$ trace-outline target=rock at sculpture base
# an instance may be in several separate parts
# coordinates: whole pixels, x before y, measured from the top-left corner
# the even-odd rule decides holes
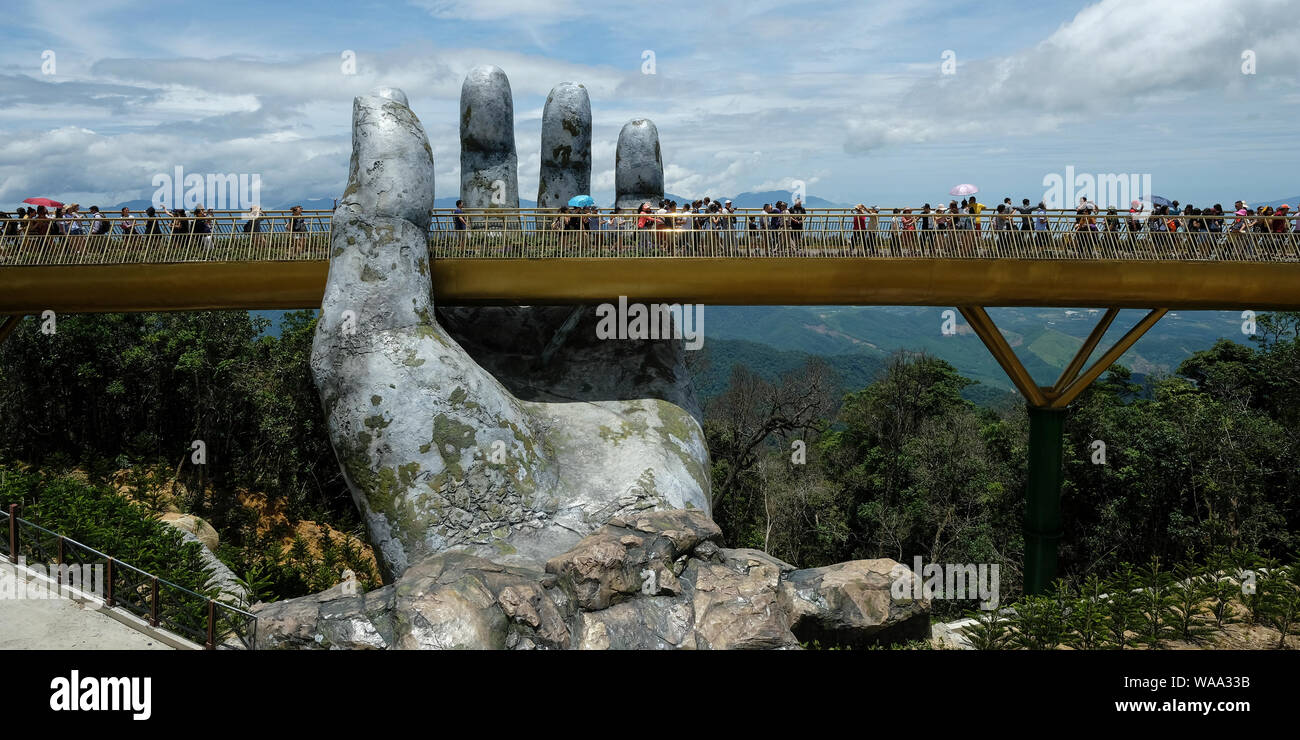
[[[929,602],[891,598],[893,580],[914,578],[907,568],[891,560],[857,561],[803,571],[757,550],[719,548],[720,530],[702,511],[658,511],[615,519],[565,553],[533,567],[501,564],[458,551],[432,555],[411,566],[394,584],[363,594],[347,593],[344,584],[317,595],[257,606],[259,649],[796,649],[814,633],[822,646],[859,646],[911,636],[922,624],[928,625]]]

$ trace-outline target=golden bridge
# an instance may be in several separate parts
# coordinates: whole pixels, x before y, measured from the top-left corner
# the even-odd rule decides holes
[[[1220,217],[1219,231],[1188,231],[1192,216],[1173,217],[1178,231],[1129,231],[1127,213],[1108,223],[1105,213],[1089,219],[1098,230],[1084,230],[1076,213],[1055,211],[1043,217],[1046,230],[997,229],[987,210],[980,229],[928,229],[904,225],[900,209],[890,209],[855,230],[851,211],[821,211],[801,216],[800,228],[769,229],[773,215],[751,210],[718,217],[722,228],[696,229],[703,217],[691,213],[660,216],[659,228],[637,230],[635,214],[582,216],[598,228],[590,230],[555,229],[556,213],[533,210],[485,211],[464,214],[468,228],[457,231],[451,211],[435,211],[429,235],[435,297],[442,304],[573,304],[617,299],[733,305],[861,305],[1159,307],[1170,309],[1300,309],[1300,233],[1263,231],[1270,219]],[[296,232],[288,212],[265,212],[259,232],[243,231],[243,216],[226,212],[206,218],[210,233],[193,234],[194,219],[160,218],[159,234],[145,235],[144,219],[135,218],[134,234],[121,234],[120,217],[109,218],[108,235],[12,235],[0,238],[0,314],[217,309],[285,309],[319,307],[328,270],[331,212],[305,212]],[[172,234],[176,221],[184,222],[183,233]],[[1233,233],[1234,221],[1249,221]]]
[[[1300,237],[1285,217],[1190,216],[1160,217],[1059,211],[1024,216],[935,214],[893,208],[870,214],[819,209],[814,213],[655,214],[646,222],[636,214],[562,214],[538,210],[434,211],[428,238],[435,300],[446,305],[559,305],[628,301],[733,305],[925,305],[957,307],[1029,404],[1030,429],[1026,519],[1025,588],[1032,593],[1046,589],[1056,570],[1064,409],[1170,309],[1300,310]],[[320,307],[331,253],[331,212],[273,212],[252,223],[244,214],[225,212],[198,218],[133,219],[128,233],[118,217],[83,220],[85,234],[49,234],[25,221],[4,223],[0,245],[0,342],[26,314]],[[1037,385],[985,311],[986,306],[1096,307],[1108,309],[1053,386]],[[1147,308],[1147,315],[1089,365],[1121,308]]]

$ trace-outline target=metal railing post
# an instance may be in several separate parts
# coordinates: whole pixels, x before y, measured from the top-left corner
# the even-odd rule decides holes
[[[110,608],[115,606],[114,591],[114,558],[107,558],[106,589],[106,603]]]
[[[17,504],[10,504],[8,509],[9,521],[9,558],[12,563],[17,563],[18,554],[17,545]]]
[[[207,640],[205,646],[207,650],[215,650],[215,603],[212,599],[208,599],[207,618]]]
[[[151,596],[150,615],[149,622],[151,626],[157,627],[159,623],[158,614],[158,606],[159,586],[157,576],[151,576]]]

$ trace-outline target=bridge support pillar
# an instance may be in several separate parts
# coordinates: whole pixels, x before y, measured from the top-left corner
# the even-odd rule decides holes
[[[1029,427],[1028,452],[1028,466],[1024,521],[1024,589],[1027,594],[1039,594],[1048,591],[1057,573],[1058,545],[1062,530],[1061,514],[1062,454],[1066,408],[1037,407],[1030,405],[1028,409]]]
[[[1167,309],[1153,309],[1086,370],[1085,365],[1119,313],[1118,308],[1109,308],[1052,387],[1044,387],[1036,384],[983,307],[966,306],[959,308],[973,330],[989,350],[1027,402],[1029,421],[1028,467],[1024,524],[1024,591],[1028,594],[1040,594],[1049,590],[1057,575],[1058,545],[1062,532],[1060,507],[1065,413],[1069,405],[1166,313]]]

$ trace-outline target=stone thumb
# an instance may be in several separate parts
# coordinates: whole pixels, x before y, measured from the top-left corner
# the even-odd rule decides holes
[[[377,88],[369,95],[355,97],[353,107],[353,143],[348,184],[340,206],[355,207],[371,217],[395,217],[407,220],[424,230],[428,228],[434,201],[434,161],[426,134],[419,120],[407,105],[405,94],[394,88]]]
[[[374,332],[434,322],[427,239],[434,194],[434,163],[425,132],[400,90],[381,88],[371,95],[356,97],[353,107],[353,146],[348,187],[332,221],[330,266],[317,333],[325,345],[354,344]]]

